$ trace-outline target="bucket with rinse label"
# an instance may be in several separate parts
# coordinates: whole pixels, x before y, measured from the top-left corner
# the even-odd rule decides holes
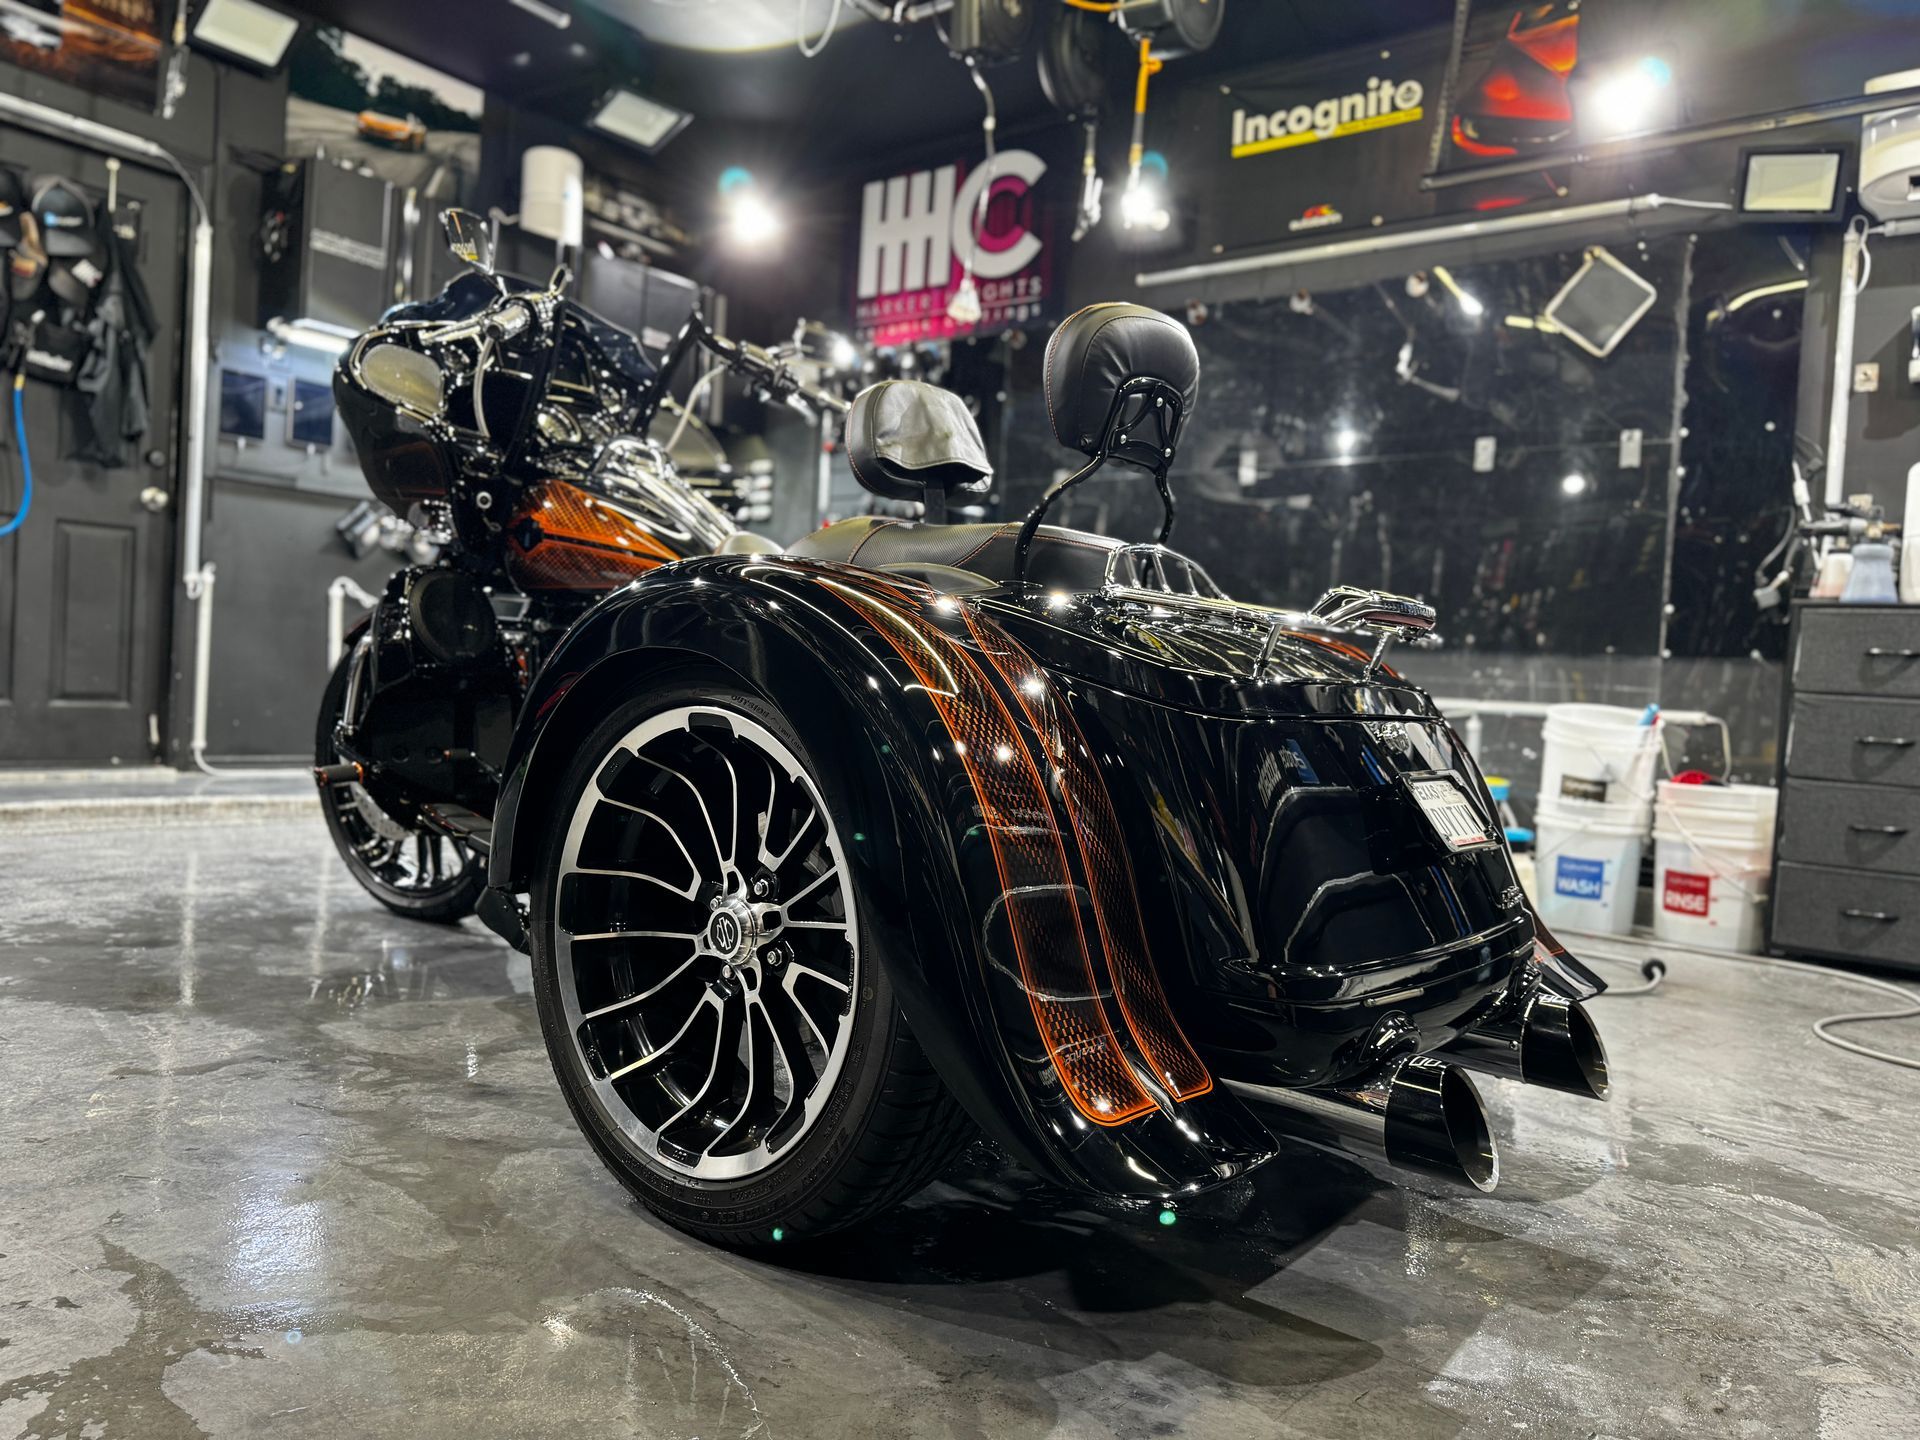
[[[1762,916],[1771,873],[1778,793],[1773,787],[1748,785],[1708,786],[1661,782],[1655,820],[1654,932],[1661,940],[1741,953],[1759,953],[1762,942]]]

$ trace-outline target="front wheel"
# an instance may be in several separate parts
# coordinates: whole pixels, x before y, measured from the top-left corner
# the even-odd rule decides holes
[[[353,878],[378,901],[401,916],[451,924],[472,913],[486,885],[485,860],[465,843],[424,827],[398,797],[378,795],[358,782],[323,785],[320,796],[329,831]],[[336,730],[345,711],[356,651],[350,644],[326,687],[317,722],[315,764],[324,768],[343,759],[336,746]]]
[[[833,777],[814,764],[782,715],[755,693],[718,674],[669,682],[617,708],[580,749],[561,786],[533,899],[533,970],[536,1001],[553,1067],[578,1123],[605,1163],[642,1202],[672,1224],[720,1244],[747,1246],[835,1231],[899,1202],[929,1181],[972,1133],[970,1124],[926,1061],[900,1013],[862,901],[851,881]]]

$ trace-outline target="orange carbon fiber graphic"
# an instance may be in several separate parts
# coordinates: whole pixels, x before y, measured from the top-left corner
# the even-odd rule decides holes
[[[1008,635],[968,611],[966,621],[975,639],[1005,679],[1055,763],[1061,791],[1081,853],[1114,990],[1130,1032],[1159,1079],[1177,1100],[1191,1099],[1212,1090],[1213,1079],[1177,1022],[1149,956],[1136,886],[1111,798],[1092,760],[1084,735],[1037,665]]]
[[[842,583],[827,582],[847,603],[870,622],[908,665],[933,703],[955,745],[978,801],[994,856],[1022,980],[1035,1022],[1069,1099],[1083,1116],[1097,1125],[1113,1126],[1158,1108],[1135,1077],[1101,1003],[1063,845],[1040,774],[1008,710],[973,657],[955,641],[919,617]]]
[[[527,590],[597,591],[614,589],[679,556],[638,521],[606,500],[565,482],[549,481],[530,487],[509,526],[508,568],[516,584]],[[530,523],[540,534],[529,548],[521,538]]]

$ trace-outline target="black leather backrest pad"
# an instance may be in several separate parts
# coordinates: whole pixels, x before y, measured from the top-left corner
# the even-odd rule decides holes
[[[1197,396],[1199,373],[1198,353],[1185,326],[1162,312],[1132,303],[1104,303],[1087,307],[1061,323],[1048,344],[1045,367],[1045,389],[1052,429],[1062,445],[1090,454],[1098,446],[1119,388],[1131,378],[1161,379],[1181,394],[1183,417],[1190,415]]]
[[[919,381],[889,380],[873,385],[856,396],[849,413],[847,432],[850,464],[863,487],[882,498],[920,500],[928,485],[947,492],[979,493],[988,490],[993,472],[975,418],[956,394]]]

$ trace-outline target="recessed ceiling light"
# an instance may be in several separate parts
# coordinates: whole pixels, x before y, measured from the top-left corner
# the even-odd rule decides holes
[[[603,100],[589,121],[592,127],[649,152],[658,150],[691,121],[691,114],[639,95],[629,90],[619,88]]]
[[[195,45],[208,48],[262,70],[270,71],[279,66],[299,29],[299,20],[252,0],[208,0],[191,27],[190,38]]]

